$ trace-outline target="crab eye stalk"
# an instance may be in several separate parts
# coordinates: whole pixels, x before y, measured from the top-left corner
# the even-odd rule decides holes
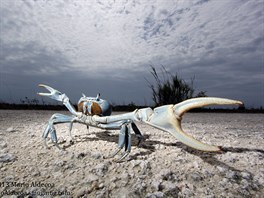
[[[100,101],[100,93],[98,93],[96,97],[97,102],[99,99]]]

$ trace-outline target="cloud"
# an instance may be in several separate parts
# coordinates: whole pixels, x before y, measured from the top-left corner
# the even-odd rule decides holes
[[[37,44],[39,43],[26,43],[28,44],[20,43],[16,43],[16,45],[6,45],[3,41],[2,46],[3,50],[0,56],[2,69],[2,74],[10,74],[31,75],[56,75],[63,71],[68,71],[70,63],[68,59],[65,57],[59,51],[51,52],[44,47]]]
[[[39,80],[46,80],[60,86],[62,81],[71,89],[75,88],[72,82],[86,82],[90,90],[95,90],[95,86],[101,88],[105,91],[104,85],[111,87],[114,96],[120,94],[128,96],[124,101],[138,100],[137,94],[150,100],[150,94],[146,92],[147,88],[143,88],[144,78],[149,75],[149,65],[165,65],[171,73],[179,72],[184,78],[189,79],[195,75],[197,86],[202,90],[206,90],[209,95],[214,95],[241,98],[252,104],[263,105],[263,77],[264,28],[263,1],[259,0],[248,1],[238,0],[231,1],[223,0],[219,1],[207,0],[185,1],[178,0],[172,1],[155,0],[149,1],[72,1],[66,0],[48,1],[18,1],[2,1],[0,5],[1,25],[0,35],[1,47],[0,57],[2,70],[6,85],[8,77],[17,75],[15,82],[20,83],[31,75],[32,79],[37,75]],[[114,100],[118,100],[118,96],[110,97]],[[246,91],[250,96],[242,96]],[[137,89],[138,94],[133,93]],[[122,89],[122,93],[117,92]]]

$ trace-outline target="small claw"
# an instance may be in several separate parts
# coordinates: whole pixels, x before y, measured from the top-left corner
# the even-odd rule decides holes
[[[51,93],[55,90],[49,86],[42,84],[37,85],[40,87],[46,88],[49,92],[50,90],[50,93],[37,93],[38,95],[45,96],[51,96],[52,94]]]
[[[46,96],[48,97],[52,94],[49,93],[36,93],[41,96]]]
[[[50,90],[50,93],[36,93],[41,96],[46,96],[52,98],[50,99],[54,99],[58,101],[63,101],[63,100],[65,96],[65,94],[63,94],[59,91],[47,85],[41,84],[37,85],[40,87],[46,88],[49,92]]]
[[[54,90],[53,88],[47,85],[41,84],[37,85],[40,87],[44,87],[45,88],[51,92]]]

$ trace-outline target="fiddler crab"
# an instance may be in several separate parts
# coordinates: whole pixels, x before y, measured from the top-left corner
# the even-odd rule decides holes
[[[181,125],[182,116],[190,109],[202,107],[210,105],[244,105],[240,101],[222,98],[210,97],[202,97],[189,99],[174,105],[174,104],[157,107],[153,109],[149,107],[147,108],[137,109],[132,112],[116,115],[111,115],[112,111],[112,105],[107,101],[100,98],[100,94],[95,97],[87,97],[83,94],[78,103],[78,107],[77,111],[71,103],[67,95],[49,86],[41,84],[39,86],[47,89],[50,93],[37,93],[41,96],[46,96],[61,102],[65,105],[72,115],[65,115],[57,113],[52,115],[43,133],[45,144],[47,146],[46,142],[49,134],[52,142],[59,148],[56,132],[54,125],[62,123],[70,123],[70,127],[69,131],[71,137],[71,132],[73,123],[78,123],[85,124],[88,128],[90,126],[108,130],[120,130],[117,149],[110,157],[114,157],[116,155],[123,149],[125,150],[118,161],[122,160],[127,156],[128,156],[131,150],[131,129],[135,132],[139,144],[143,138],[143,137],[135,122],[142,122],[158,129],[168,132],[184,144],[195,149],[204,151],[213,152],[221,151],[220,147],[207,144],[197,140],[183,131]]]

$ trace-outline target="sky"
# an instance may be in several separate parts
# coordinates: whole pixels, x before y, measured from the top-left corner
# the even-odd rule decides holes
[[[46,91],[36,85],[40,83],[47,84],[68,95],[73,103],[77,103],[83,92],[88,96],[95,96],[101,92],[101,97],[115,104],[126,104],[133,102],[138,105],[152,105],[152,94],[147,81],[155,82],[149,70],[152,64],[159,72],[162,64],[170,74],[177,74],[189,83],[194,76],[194,87],[197,92],[205,91],[208,96],[220,97],[241,100],[248,108],[264,106],[264,0],[140,0],[37,0],[0,0],[0,102],[15,103],[26,97],[42,100],[36,93]],[[51,99],[44,100],[52,103]]]

